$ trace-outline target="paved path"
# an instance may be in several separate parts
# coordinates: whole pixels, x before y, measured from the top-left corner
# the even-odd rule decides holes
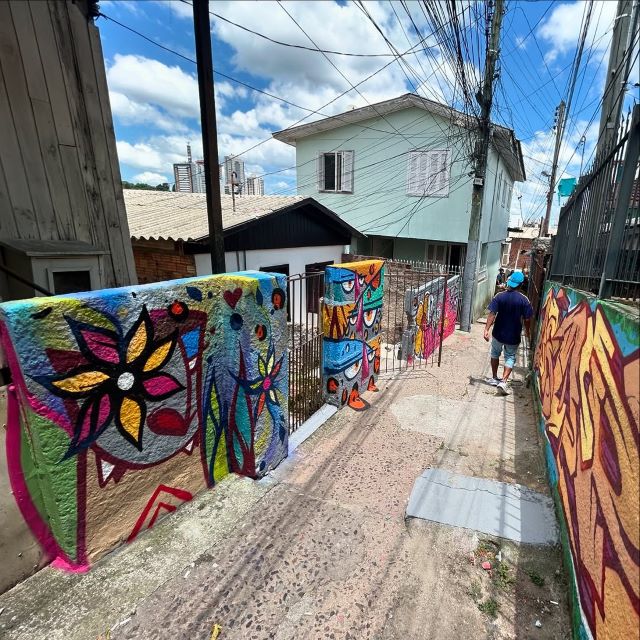
[[[111,627],[111,639],[207,639],[216,623],[222,628],[219,640],[389,639],[403,640],[481,638],[569,638],[569,623],[558,549],[489,540],[473,531],[405,518],[407,502],[415,480],[429,467],[522,485],[543,493],[547,490],[530,392],[520,383],[509,398],[495,397],[494,390],[477,381],[487,372],[487,348],[478,325],[471,336],[457,333],[445,343],[443,367],[412,371],[381,381],[370,410],[360,413],[345,410],[335,415],[271,476],[257,483],[233,477],[155,526],[152,531],[98,563],[88,575],[71,577],[47,568],[0,598],[0,635],[8,639],[94,639]],[[481,560],[499,552],[505,570],[488,572],[479,567]]]

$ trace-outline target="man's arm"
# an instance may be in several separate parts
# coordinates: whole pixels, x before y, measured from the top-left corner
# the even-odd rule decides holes
[[[496,316],[496,314],[492,312],[491,311],[487,317],[484,333],[484,337],[485,341],[489,341],[490,335],[490,330],[495,320]]]

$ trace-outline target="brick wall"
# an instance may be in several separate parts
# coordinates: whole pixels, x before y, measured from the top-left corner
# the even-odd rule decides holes
[[[132,244],[138,280],[141,285],[152,282],[162,282],[175,279],[196,276],[195,260],[193,255],[185,255],[181,243],[177,242],[161,240],[134,240]]]
[[[509,257],[509,267],[513,269],[522,269],[529,266],[530,260],[530,256],[527,254],[531,251],[533,244],[533,238],[512,238]]]

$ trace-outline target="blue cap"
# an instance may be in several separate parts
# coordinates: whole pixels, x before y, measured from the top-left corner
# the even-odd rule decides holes
[[[511,288],[516,288],[523,283],[525,278],[523,272],[514,272],[506,281],[507,286]]]

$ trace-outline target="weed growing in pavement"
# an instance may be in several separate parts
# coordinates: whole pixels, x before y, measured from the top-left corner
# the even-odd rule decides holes
[[[509,566],[504,562],[499,563],[495,572],[495,581],[496,585],[500,590],[504,591],[508,590],[515,580],[510,571]]]
[[[475,578],[471,583],[467,592],[474,602],[479,601],[482,596],[482,589],[480,581]]]
[[[545,578],[538,573],[538,572],[533,569],[527,569],[525,572],[529,577],[532,583],[537,586],[540,587],[544,586],[545,582]]]
[[[478,604],[478,609],[492,619],[497,617],[499,609],[499,604],[494,598],[490,598],[483,602]]]

